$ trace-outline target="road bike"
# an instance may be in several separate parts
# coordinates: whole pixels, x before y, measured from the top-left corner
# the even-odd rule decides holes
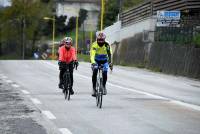
[[[98,72],[96,84],[96,103],[97,107],[102,108],[103,94],[103,78],[102,74],[103,70],[103,64],[102,64],[98,66]]]
[[[103,92],[104,89],[103,84],[103,75],[102,77],[103,69],[103,64],[99,64],[101,65],[98,65],[98,72],[96,84],[96,105],[98,108],[102,108],[103,94],[104,90]],[[110,66],[109,66],[112,74],[113,67],[111,66]],[[108,92],[106,90],[105,88],[105,92]]]
[[[64,66],[66,70],[64,74],[63,75],[63,91],[65,99],[71,100],[70,99],[70,90],[72,87],[70,73],[69,69],[70,65],[71,64],[64,64]]]
[[[65,99],[71,100],[70,99],[70,91],[72,88],[72,83],[70,73],[70,68],[71,64],[73,65],[73,70],[75,67],[77,71],[77,66],[75,66],[75,65],[72,61],[72,63],[66,64],[64,64],[64,68],[66,69],[65,73],[63,75],[63,91]]]

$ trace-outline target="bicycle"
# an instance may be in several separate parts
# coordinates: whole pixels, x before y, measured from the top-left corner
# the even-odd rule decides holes
[[[102,108],[103,93],[103,79],[102,75],[103,69],[103,65],[99,65],[101,66],[98,66],[98,74],[96,84],[96,103],[97,107]]]
[[[73,62],[72,63],[66,64],[64,64],[64,66],[66,69],[65,73],[63,75],[63,86],[64,86],[63,90],[65,101],[66,99],[70,100],[70,90],[72,87],[72,85],[70,73],[70,69],[69,68],[71,64],[73,64],[73,68],[74,70],[75,66]],[[76,65],[76,69],[77,71],[77,67]]]

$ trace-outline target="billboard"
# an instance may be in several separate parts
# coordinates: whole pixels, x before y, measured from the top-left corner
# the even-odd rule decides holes
[[[157,22],[156,26],[159,27],[166,27],[174,25],[172,26],[178,26],[180,21],[181,14],[180,11],[157,11]]]

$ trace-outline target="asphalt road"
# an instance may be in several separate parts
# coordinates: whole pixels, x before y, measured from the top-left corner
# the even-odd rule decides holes
[[[109,72],[107,86],[108,94],[103,99],[103,109],[97,109],[95,99],[91,95],[91,91],[92,87],[91,78],[92,73],[90,68],[90,64],[81,62],[78,70],[74,72],[74,86],[75,94],[70,101],[66,101],[60,89],[57,88],[58,82],[58,70],[57,63],[52,61],[0,61],[0,78],[4,80],[7,84],[12,86],[20,95],[30,100],[34,107],[40,111],[43,119],[47,118],[49,122],[41,124],[47,131],[47,133],[53,133],[50,128],[57,128],[60,133],[65,134],[147,134],[199,134],[200,130],[200,82],[198,81],[182,77],[178,77],[151,72],[147,70],[125,67],[115,66],[111,75]]]

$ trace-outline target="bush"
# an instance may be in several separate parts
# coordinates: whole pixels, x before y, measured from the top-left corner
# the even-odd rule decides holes
[[[200,47],[200,34],[197,34],[193,39],[193,43],[198,47]]]

